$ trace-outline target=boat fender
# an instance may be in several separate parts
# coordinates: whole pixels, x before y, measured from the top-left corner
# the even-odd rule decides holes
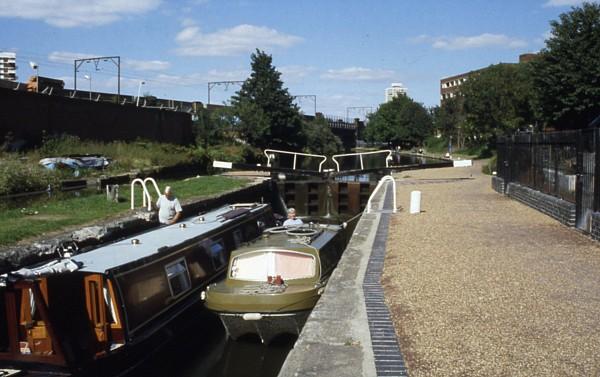
[[[253,320],[252,321],[260,320],[262,319],[262,315],[259,313],[244,313],[242,316],[243,319],[247,321]]]
[[[348,222],[343,222],[342,224],[342,228],[345,229],[346,229],[348,224],[346,223]]]
[[[200,297],[203,302],[206,298],[206,291],[203,291],[200,293]]]

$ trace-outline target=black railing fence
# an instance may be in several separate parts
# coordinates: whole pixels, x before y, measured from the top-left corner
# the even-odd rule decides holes
[[[566,131],[533,134],[529,133],[518,134],[510,137],[499,138],[497,145],[498,157],[497,175],[504,180],[505,186],[512,182],[531,188],[575,204],[577,208],[578,218],[587,217],[591,212],[600,210],[600,182],[596,182],[600,177],[600,153],[596,153],[600,148],[600,129],[582,129],[584,130]]]

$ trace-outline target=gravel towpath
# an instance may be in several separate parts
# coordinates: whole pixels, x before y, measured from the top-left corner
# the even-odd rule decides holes
[[[398,205],[404,209],[392,217],[387,243],[387,251],[382,282],[400,343],[411,377],[434,376],[600,376],[600,248],[599,243],[518,202],[498,194],[491,189],[490,177],[480,174],[480,163],[471,168],[450,168],[403,172],[396,175]],[[411,190],[420,190],[422,194],[421,214],[409,215],[409,199]]]

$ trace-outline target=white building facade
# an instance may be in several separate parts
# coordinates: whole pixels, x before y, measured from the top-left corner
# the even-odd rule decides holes
[[[402,95],[406,96],[407,94],[407,88],[406,88],[401,84],[403,83],[393,83],[392,82],[391,87],[385,89],[385,101],[386,103],[392,101],[393,98]]]
[[[0,79],[13,81],[17,81],[16,71],[17,67],[16,66],[16,53],[8,52],[0,52]]]

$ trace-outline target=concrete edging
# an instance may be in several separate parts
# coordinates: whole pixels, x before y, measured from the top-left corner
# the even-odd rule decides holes
[[[371,213],[363,213],[356,227],[352,237],[337,267],[330,278],[325,291],[309,317],[294,347],[288,355],[278,377],[315,376],[334,376],[339,377],[376,376],[375,361],[368,322],[367,312],[363,290],[363,283],[381,217],[379,210]],[[382,190],[373,199],[373,207],[381,210],[388,188],[386,184],[386,190]]]

